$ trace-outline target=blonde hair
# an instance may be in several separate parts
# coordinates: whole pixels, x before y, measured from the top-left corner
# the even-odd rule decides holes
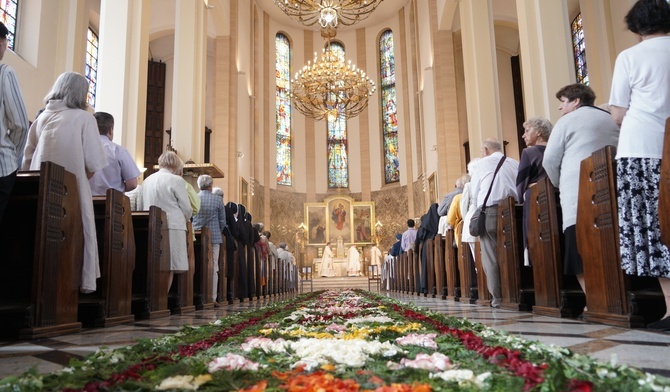
[[[183,168],[184,164],[182,160],[177,156],[177,154],[171,151],[167,151],[160,155],[158,161],[159,167],[167,169],[174,174],[180,173]]]

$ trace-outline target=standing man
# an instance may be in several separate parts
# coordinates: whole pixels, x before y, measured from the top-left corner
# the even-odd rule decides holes
[[[498,262],[497,261],[497,217],[498,203],[511,196],[518,200],[516,192],[516,178],[518,170],[518,161],[505,157],[503,162],[502,144],[496,139],[492,138],[485,141],[482,146],[481,151],[483,157],[479,162],[471,181],[473,188],[473,193],[474,204],[478,207],[482,207],[490,187],[492,189],[486,204],[486,231],[480,235],[480,240],[483,270],[486,276],[488,288],[492,296],[491,304],[492,308],[499,308],[502,296]],[[494,172],[502,160],[503,163],[494,179]]]
[[[407,252],[409,249],[413,249],[417,234],[417,230],[415,228],[415,222],[413,219],[409,219],[407,222],[408,229],[402,234],[401,241],[401,248],[403,252]]]
[[[208,175],[200,175],[197,181],[199,187],[201,191],[197,194],[201,202],[200,208],[197,214],[193,216],[193,231],[198,230],[204,227],[209,228],[211,233],[213,271],[212,284],[212,299],[215,307],[219,307],[221,303],[217,302],[219,274],[219,266],[218,262],[219,258],[220,248],[222,242],[222,233],[226,225],[226,221],[223,201],[221,197],[212,193],[213,178]]]
[[[136,164],[128,151],[123,147],[113,142],[114,119],[111,114],[104,112],[96,112],[94,115],[97,121],[101,141],[109,164],[102,170],[96,173],[90,178],[89,183],[92,195],[106,195],[106,191],[110,188],[115,189],[121,192],[126,192],[134,190],[137,186],[137,177],[141,174]]]
[[[5,64],[0,64],[0,224],[1,222],[15,183],[17,172],[22,163],[28,130],[28,118],[19,85],[13,69]],[[0,21],[0,60],[2,60],[8,47],[8,28]]]

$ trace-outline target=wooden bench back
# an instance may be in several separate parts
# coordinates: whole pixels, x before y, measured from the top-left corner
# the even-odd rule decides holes
[[[60,166],[50,162],[43,162],[39,172],[19,172],[0,230],[3,253],[0,263],[0,310],[12,313],[12,309],[22,309],[20,318],[15,325],[21,328],[20,337],[29,339],[53,336],[79,331],[82,323],[77,322],[77,303],[83,257],[83,238],[81,212],[76,176]],[[2,316],[4,327],[12,323],[9,317]]]

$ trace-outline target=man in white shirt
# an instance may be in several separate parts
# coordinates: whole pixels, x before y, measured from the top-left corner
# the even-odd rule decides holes
[[[113,142],[114,119],[111,114],[104,112],[96,112],[94,115],[97,121],[101,140],[109,163],[102,171],[97,172],[90,178],[89,183],[92,195],[106,195],[106,191],[110,188],[115,189],[121,192],[129,192],[136,188],[138,183],[137,178],[140,174],[136,164],[129,152],[123,147]]]
[[[413,249],[417,234],[417,230],[415,228],[415,223],[414,219],[409,219],[407,222],[408,229],[402,234],[401,243],[401,248],[403,252],[407,252],[409,249]]]
[[[499,309],[502,297],[497,254],[497,217],[498,203],[510,196],[518,200],[516,193],[516,179],[519,161],[506,157],[493,182],[490,195],[486,203],[486,231],[479,237],[480,241],[483,268],[486,275],[488,288],[492,297],[491,306]],[[503,157],[502,150],[502,144],[495,138],[485,140],[481,149],[483,158],[479,162],[471,181],[473,188],[474,201],[477,207],[481,208],[491,185],[496,168]]]

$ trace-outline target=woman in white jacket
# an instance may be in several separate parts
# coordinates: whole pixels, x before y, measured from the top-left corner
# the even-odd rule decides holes
[[[170,274],[168,286],[168,291],[175,273],[179,274],[188,271],[188,259],[186,243],[186,236],[187,230],[186,221],[190,219],[193,211],[185,186],[185,180],[176,173],[181,173],[183,166],[182,160],[172,151],[167,151],[160,156],[158,161],[159,171],[149,176],[143,183],[141,193],[142,206],[147,211],[151,205],[161,208],[167,216],[170,246]]]
[[[469,182],[465,184],[460,202],[460,211],[463,218],[462,243],[468,243],[474,260],[475,254],[475,243],[480,240],[476,237],[472,236],[469,231],[469,227],[470,221],[476,209],[476,205],[474,204],[473,197],[471,190],[471,183]],[[475,158],[467,164],[468,174],[472,175],[476,169],[478,161],[482,158]]]

